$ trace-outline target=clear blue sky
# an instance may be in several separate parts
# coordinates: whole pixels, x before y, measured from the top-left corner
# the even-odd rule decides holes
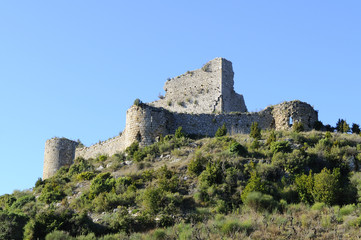
[[[361,123],[359,92],[361,85],[361,1],[316,1],[312,0],[292,1],[287,0],[233,1],[130,1],[110,0],[106,1],[84,0],[40,1],[0,1],[0,148],[0,194],[9,193],[16,189],[29,189],[42,174],[44,145],[46,140],[55,136],[81,140],[86,146],[116,135],[124,129],[126,111],[137,97],[146,102],[156,100],[159,93],[163,93],[163,85],[166,79],[200,67],[208,61],[216,57],[223,57],[233,62],[235,77],[235,90],[244,95],[249,111],[258,111],[269,105],[296,99],[308,102],[318,110],[320,120],[327,124],[335,125],[338,118],[344,118],[350,123]]]

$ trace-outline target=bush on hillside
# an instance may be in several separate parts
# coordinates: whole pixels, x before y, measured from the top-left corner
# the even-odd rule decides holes
[[[247,156],[248,152],[246,148],[244,146],[237,142],[233,142],[233,144],[232,142],[229,148],[230,152],[239,156],[243,156],[243,157]]]
[[[272,153],[282,152],[285,153],[291,152],[292,150],[290,146],[288,141],[277,141],[279,142],[275,142],[271,143],[270,148]]]
[[[249,207],[255,210],[256,211],[262,211],[266,210],[270,211],[276,207],[277,206],[277,202],[275,201],[271,195],[260,193],[262,192],[253,191],[248,194],[244,201],[244,204]]]
[[[215,137],[219,137],[226,136],[227,134],[227,129],[224,123],[220,128],[218,128],[215,134]]]
[[[258,122],[252,122],[250,133],[250,137],[251,137],[257,140],[261,139],[262,135],[261,134],[261,130],[258,125]]]

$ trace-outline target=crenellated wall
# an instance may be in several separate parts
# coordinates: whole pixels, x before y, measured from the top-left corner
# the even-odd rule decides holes
[[[173,134],[180,125],[186,133],[213,137],[219,127],[225,124],[229,134],[242,133],[249,133],[252,122],[258,122],[260,129],[267,129],[286,130],[291,128],[293,122],[301,122],[306,130],[311,130],[318,119],[318,113],[309,104],[299,101],[286,102],[269,107],[259,112],[249,113],[244,103],[243,96],[236,93],[233,88],[233,74],[232,63],[222,58],[217,58],[204,65],[202,69],[192,71],[167,81],[165,85],[166,95],[164,99],[148,104],[133,105],[126,113],[126,125],[122,135],[93,145],[89,147],[77,148],[78,143],[64,138],[55,138],[47,140],[45,146],[43,178],[50,178],[62,166],[72,164],[75,157],[94,158],[100,155],[106,155],[110,156],[118,152],[123,151],[135,141],[139,142],[141,146],[152,144],[160,136]]]

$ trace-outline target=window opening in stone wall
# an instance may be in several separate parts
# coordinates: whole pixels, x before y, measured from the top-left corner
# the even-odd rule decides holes
[[[139,142],[141,142],[141,135],[139,131],[136,136],[136,140]]]
[[[293,121],[292,117],[289,117],[289,126],[291,127],[293,125]]]

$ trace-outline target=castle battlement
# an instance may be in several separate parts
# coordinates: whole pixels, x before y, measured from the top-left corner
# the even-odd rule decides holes
[[[291,128],[293,122],[299,122],[303,124],[305,130],[311,130],[318,119],[318,114],[310,104],[296,100],[268,107],[260,112],[248,113],[242,94],[237,94],[234,90],[234,75],[231,61],[221,58],[217,58],[207,63],[200,69],[191,71],[167,81],[164,87],[166,93],[163,99],[147,104],[134,105],[127,110],[125,129],[121,135],[106,141],[82,148],[76,148],[78,143],[67,139],[55,138],[47,140],[45,146],[43,179],[51,177],[62,166],[72,164],[75,157],[94,158],[100,155],[111,155],[123,151],[136,140],[143,146],[154,143],[158,137],[174,133],[177,128],[181,126],[186,133],[207,136],[214,136],[217,129],[224,124],[230,134],[243,133],[249,133],[252,122],[258,122],[260,128],[265,129],[287,130]]]

